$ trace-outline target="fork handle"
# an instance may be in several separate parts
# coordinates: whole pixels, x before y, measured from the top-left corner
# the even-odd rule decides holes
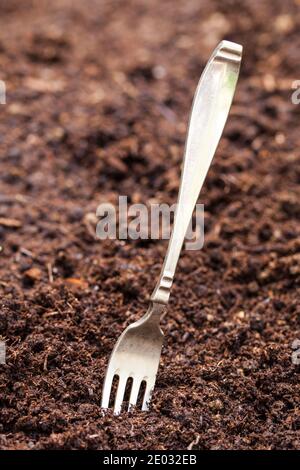
[[[172,232],[164,262],[157,284],[151,296],[151,301],[167,305],[170,295],[170,291],[183,242],[201,189],[225,125],[233,97],[238,77],[242,53],[242,45],[227,41],[222,41],[214,51],[205,68],[198,84],[195,94],[190,117],[188,132],[185,148],[183,166],[178,200]]]

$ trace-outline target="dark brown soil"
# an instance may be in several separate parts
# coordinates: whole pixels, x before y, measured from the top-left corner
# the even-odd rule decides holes
[[[0,444],[2,449],[291,449],[300,448],[299,367],[291,363],[292,342],[300,337],[300,153],[299,106],[291,104],[292,82],[299,79],[300,23],[299,1],[210,1],[206,0],[82,1],[55,0],[51,2],[10,0],[1,2],[0,54],[1,78],[7,85],[7,105],[1,105],[0,279],[0,336],[7,341],[7,364],[1,367]],[[115,201],[120,193],[135,202],[175,202],[188,116],[195,87],[209,54],[222,38],[242,43],[245,48],[240,80],[229,121],[199,200],[205,204],[206,239],[203,251],[182,253],[169,310],[162,323],[166,337],[151,412],[102,416],[99,404],[105,367],[114,342],[124,327],[144,313],[166,249],[164,241],[144,242],[98,241],[95,237],[95,210],[100,202]]]

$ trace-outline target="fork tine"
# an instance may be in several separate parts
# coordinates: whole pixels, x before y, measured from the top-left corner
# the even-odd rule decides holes
[[[103,386],[102,397],[101,406],[102,408],[107,409],[109,406],[109,401],[111,392],[111,388],[114,375],[112,374],[107,373],[105,377],[104,385]]]
[[[136,405],[141,382],[137,379],[133,379],[129,402],[128,410],[129,412],[131,408]]]
[[[114,406],[114,414],[118,414],[121,412],[121,408],[124,396],[126,385],[127,379],[128,378],[120,375],[119,377],[119,381],[115,399]]]
[[[146,411],[149,409],[149,405],[151,398],[152,393],[155,385],[155,381],[156,377],[152,378],[147,379],[146,383],[146,387],[144,395],[142,407],[142,411]]]

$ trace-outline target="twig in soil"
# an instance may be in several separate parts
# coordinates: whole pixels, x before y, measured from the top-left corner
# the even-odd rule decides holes
[[[23,247],[20,247],[20,253],[31,258],[35,258],[35,256],[33,252]]]
[[[57,311],[51,311],[47,313],[43,316],[45,317],[48,317],[57,315],[60,313]]]
[[[198,434],[197,434],[195,439],[188,445],[187,450],[192,450],[194,446],[198,444],[200,439],[200,435]]]
[[[47,267],[48,275],[49,283],[53,283],[53,276],[52,267],[51,263],[47,263]]]
[[[0,220],[0,225],[1,225],[8,228],[19,228],[22,226],[22,222],[16,219],[7,218],[1,217]]]

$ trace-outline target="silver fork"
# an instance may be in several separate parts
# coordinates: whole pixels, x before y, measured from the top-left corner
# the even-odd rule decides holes
[[[172,233],[162,269],[156,286],[152,294],[149,308],[147,312],[142,318],[128,326],[118,339],[112,352],[107,369],[103,387],[101,406],[105,409],[109,407],[110,398],[114,376],[118,377],[118,384],[114,402],[114,414],[120,414],[122,407],[127,381],[130,377],[132,381],[128,409],[136,405],[142,381],[146,383],[145,391],[142,402],[142,410],[148,410],[152,392],[154,388],[164,336],[159,324],[161,315],[169,301],[170,292],[178,260],[184,239],[195,205],[222,133],[230,108],[238,78],[243,46],[229,41],[222,41],[214,51],[207,64],[201,77],[195,93],[189,124],[179,195]]]

